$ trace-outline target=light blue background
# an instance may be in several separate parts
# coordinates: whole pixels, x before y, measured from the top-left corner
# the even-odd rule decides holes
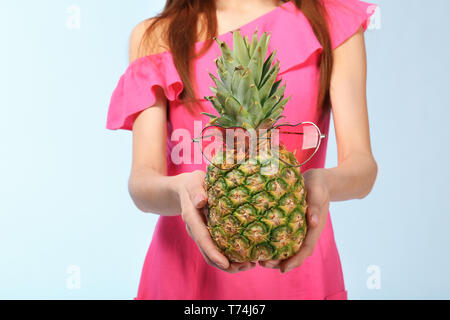
[[[0,145],[0,298],[129,299],[135,297],[141,269],[157,217],[142,214],[133,205],[127,191],[131,152],[131,135],[125,132],[109,132],[104,129],[109,97],[119,77],[127,65],[127,50],[129,33],[135,24],[161,10],[164,1],[146,0],[70,0],[0,0],[0,31],[2,42],[0,53]],[[448,100],[450,47],[448,43],[450,2],[446,0],[378,0],[381,9],[380,28],[367,31],[369,69],[368,96],[373,148],[379,167],[379,176],[373,192],[364,200],[332,204],[332,217],[350,299],[379,299],[450,298],[450,218],[448,182],[450,178],[449,124],[450,106]],[[66,28],[69,5],[78,5],[81,10],[81,29],[73,30]],[[381,289],[371,291],[366,284],[368,278],[367,267],[377,265],[381,272]],[[70,291],[67,268],[72,265],[80,267],[81,287]],[[328,166],[336,165],[336,150],[333,134],[330,141]]]

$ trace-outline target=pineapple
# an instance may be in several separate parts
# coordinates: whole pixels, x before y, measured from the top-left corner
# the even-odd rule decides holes
[[[285,259],[295,254],[299,250],[306,233],[306,193],[303,179],[299,167],[290,166],[279,159],[288,159],[290,163],[298,164],[294,154],[281,145],[275,155],[269,148],[258,147],[266,150],[229,167],[209,165],[207,169],[206,183],[208,195],[208,227],[216,246],[233,262],[277,260]],[[275,51],[266,58],[271,35],[264,33],[259,39],[256,31],[250,41],[248,37],[243,38],[239,31],[234,31],[233,36],[233,51],[224,42],[217,40],[222,53],[216,60],[218,76],[210,75],[216,85],[210,89],[214,95],[207,97],[219,114],[215,115],[204,113],[211,118],[210,124],[225,127],[242,127],[248,130],[271,129],[280,118],[288,99],[284,99],[285,85],[281,86],[281,80],[276,81],[279,71],[279,62],[274,63]],[[217,157],[211,161],[219,161]]]

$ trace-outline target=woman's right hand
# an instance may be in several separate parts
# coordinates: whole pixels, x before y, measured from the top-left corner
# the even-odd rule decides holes
[[[246,262],[242,263],[231,263],[216,247],[210,235],[206,222],[207,208],[207,193],[205,189],[205,172],[201,171],[196,171],[189,173],[184,173],[177,176],[177,184],[176,188],[178,193],[180,202],[182,219],[186,224],[186,228],[188,233],[198,246],[204,258],[208,264],[230,273],[234,273],[248,270],[255,267],[255,263]]]

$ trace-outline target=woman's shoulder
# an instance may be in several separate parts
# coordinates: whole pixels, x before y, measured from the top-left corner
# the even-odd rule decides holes
[[[107,124],[107,128],[112,129],[122,129],[131,130],[134,121],[140,112],[154,105],[157,99],[156,90],[158,88],[162,89],[166,98],[171,101],[177,100],[183,91],[183,84],[174,65],[170,53],[164,48],[164,43],[160,41],[161,37],[154,36],[161,31],[161,25],[152,26],[153,20],[149,19],[138,24],[133,30],[130,37],[130,64],[120,79],[112,95],[108,112]],[[150,42],[151,46],[145,45]]]
[[[163,20],[159,20],[156,18],[149,18],[137,24],[133,29],[130,36],[129,47],[129,55],[130,63],[147,56],[156,55],[168,51],[168,47],[167,42],[164,38],[166,28],[167,24]]]

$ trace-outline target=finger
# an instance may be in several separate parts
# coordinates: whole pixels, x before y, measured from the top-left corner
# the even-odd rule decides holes
[[[226,270],[229,266],[229,262],[227,258],[222,254],[218,250],[212,240],[209,231],[206,226],[199,212],[196,212],[196,209],[192,207],[193,208],[188,209],[193,211],[189,214],[185,215],[186,217],[185,221],[192,235],[192,237],[210,260],[221,268]]]
[[[201,171],[196,171],[193,173],[199,177],[194,179],[192,188],[189,192],[190,198],[194,206],[198,209],[205,207],[208,198],[205,186],[205,179],[206,175],[205,172]]]
[[[197,187],[195,188],[189,192],[190,197],[190,201],[191,201],[195,208],[200,209],[206,206],[207,202],[207,194],[205,190],[201,187]]]
[[[263,267],[265,268],[278,269],[281,262],[280,260],[271,260],[267,261],[261,261],[259,264]]]
[[[312,211],[308,211],[307,216],[308,221],[308,225],[311,227],[317,227],[319,223],[319,219],[318,215],[313,213]]]
[[[282,273],[286,273],[289,272],[293,269],[298,267],[303,264],[304,260],[308,257],[312,255],[316,244],[319,238],[321,231],[318,227],[310,227],[307,233],[303,243],[298,253],[291,257],[281,262],[279,266]]]
[[[215,267],[221,270],[224,270],[216,264],[210,259],[209,258],[203,250],[199,247],[199,250],[207,264],[211,266]]]
[[[193,201],[194,206],[198,209],[200,209],[206,206],[207,202],[207,197],[206,192],[202,191],[197,191]]]
[[[325,204],[321,205],[312,204],[308,206],[306,211],[308,226],[313,228],[319,226],[320,218],[322,215],[322,213],[328,212],[329,205]]]
[[[220,267],[212,262],[201,248],[200,247],[200,251],[205,260],[208,264],[221,270],[232,274],[249,270],[255,267],[256,263],[252,262],[248,262],[238,263],[234,262],[230,264],[230,266],[226,269],[224,269]]]
[[[205,206],[204,208],[200,209],[200,211],[204,217],[206,219],[208,216],[208,207]]]
[[[222,270],[229,273],[234,274],[234,273],[247,271],[255,267],[256,265],[256,263],[250,262],[246,262],[238,263],[234,262],[230,264],[229,268]]]
[[[325,196],[327,191],[323,188],[319,186],[313,186],[308,190],[306,198],[306,203],[308,204],[307,211],[307,218],[310,225],[314,227],[319,225],[321,213],[325,211],[328,211],[329,207],[329,197]]]
[[[302,247],[298,253],[292,257],[285,260],[281,263],[280,262],[279,268],[282,273],[287,273],[296,268],[300,267],[303,263],[306,258],[311,254],[310,252],[312,251],[310,247]]]
[[[238,270],[240,271],[238,272],[242,272],[247,271],[255,267],[256,267],[256,263],[254,262],[243,262],[245,263],[241,263]]]

